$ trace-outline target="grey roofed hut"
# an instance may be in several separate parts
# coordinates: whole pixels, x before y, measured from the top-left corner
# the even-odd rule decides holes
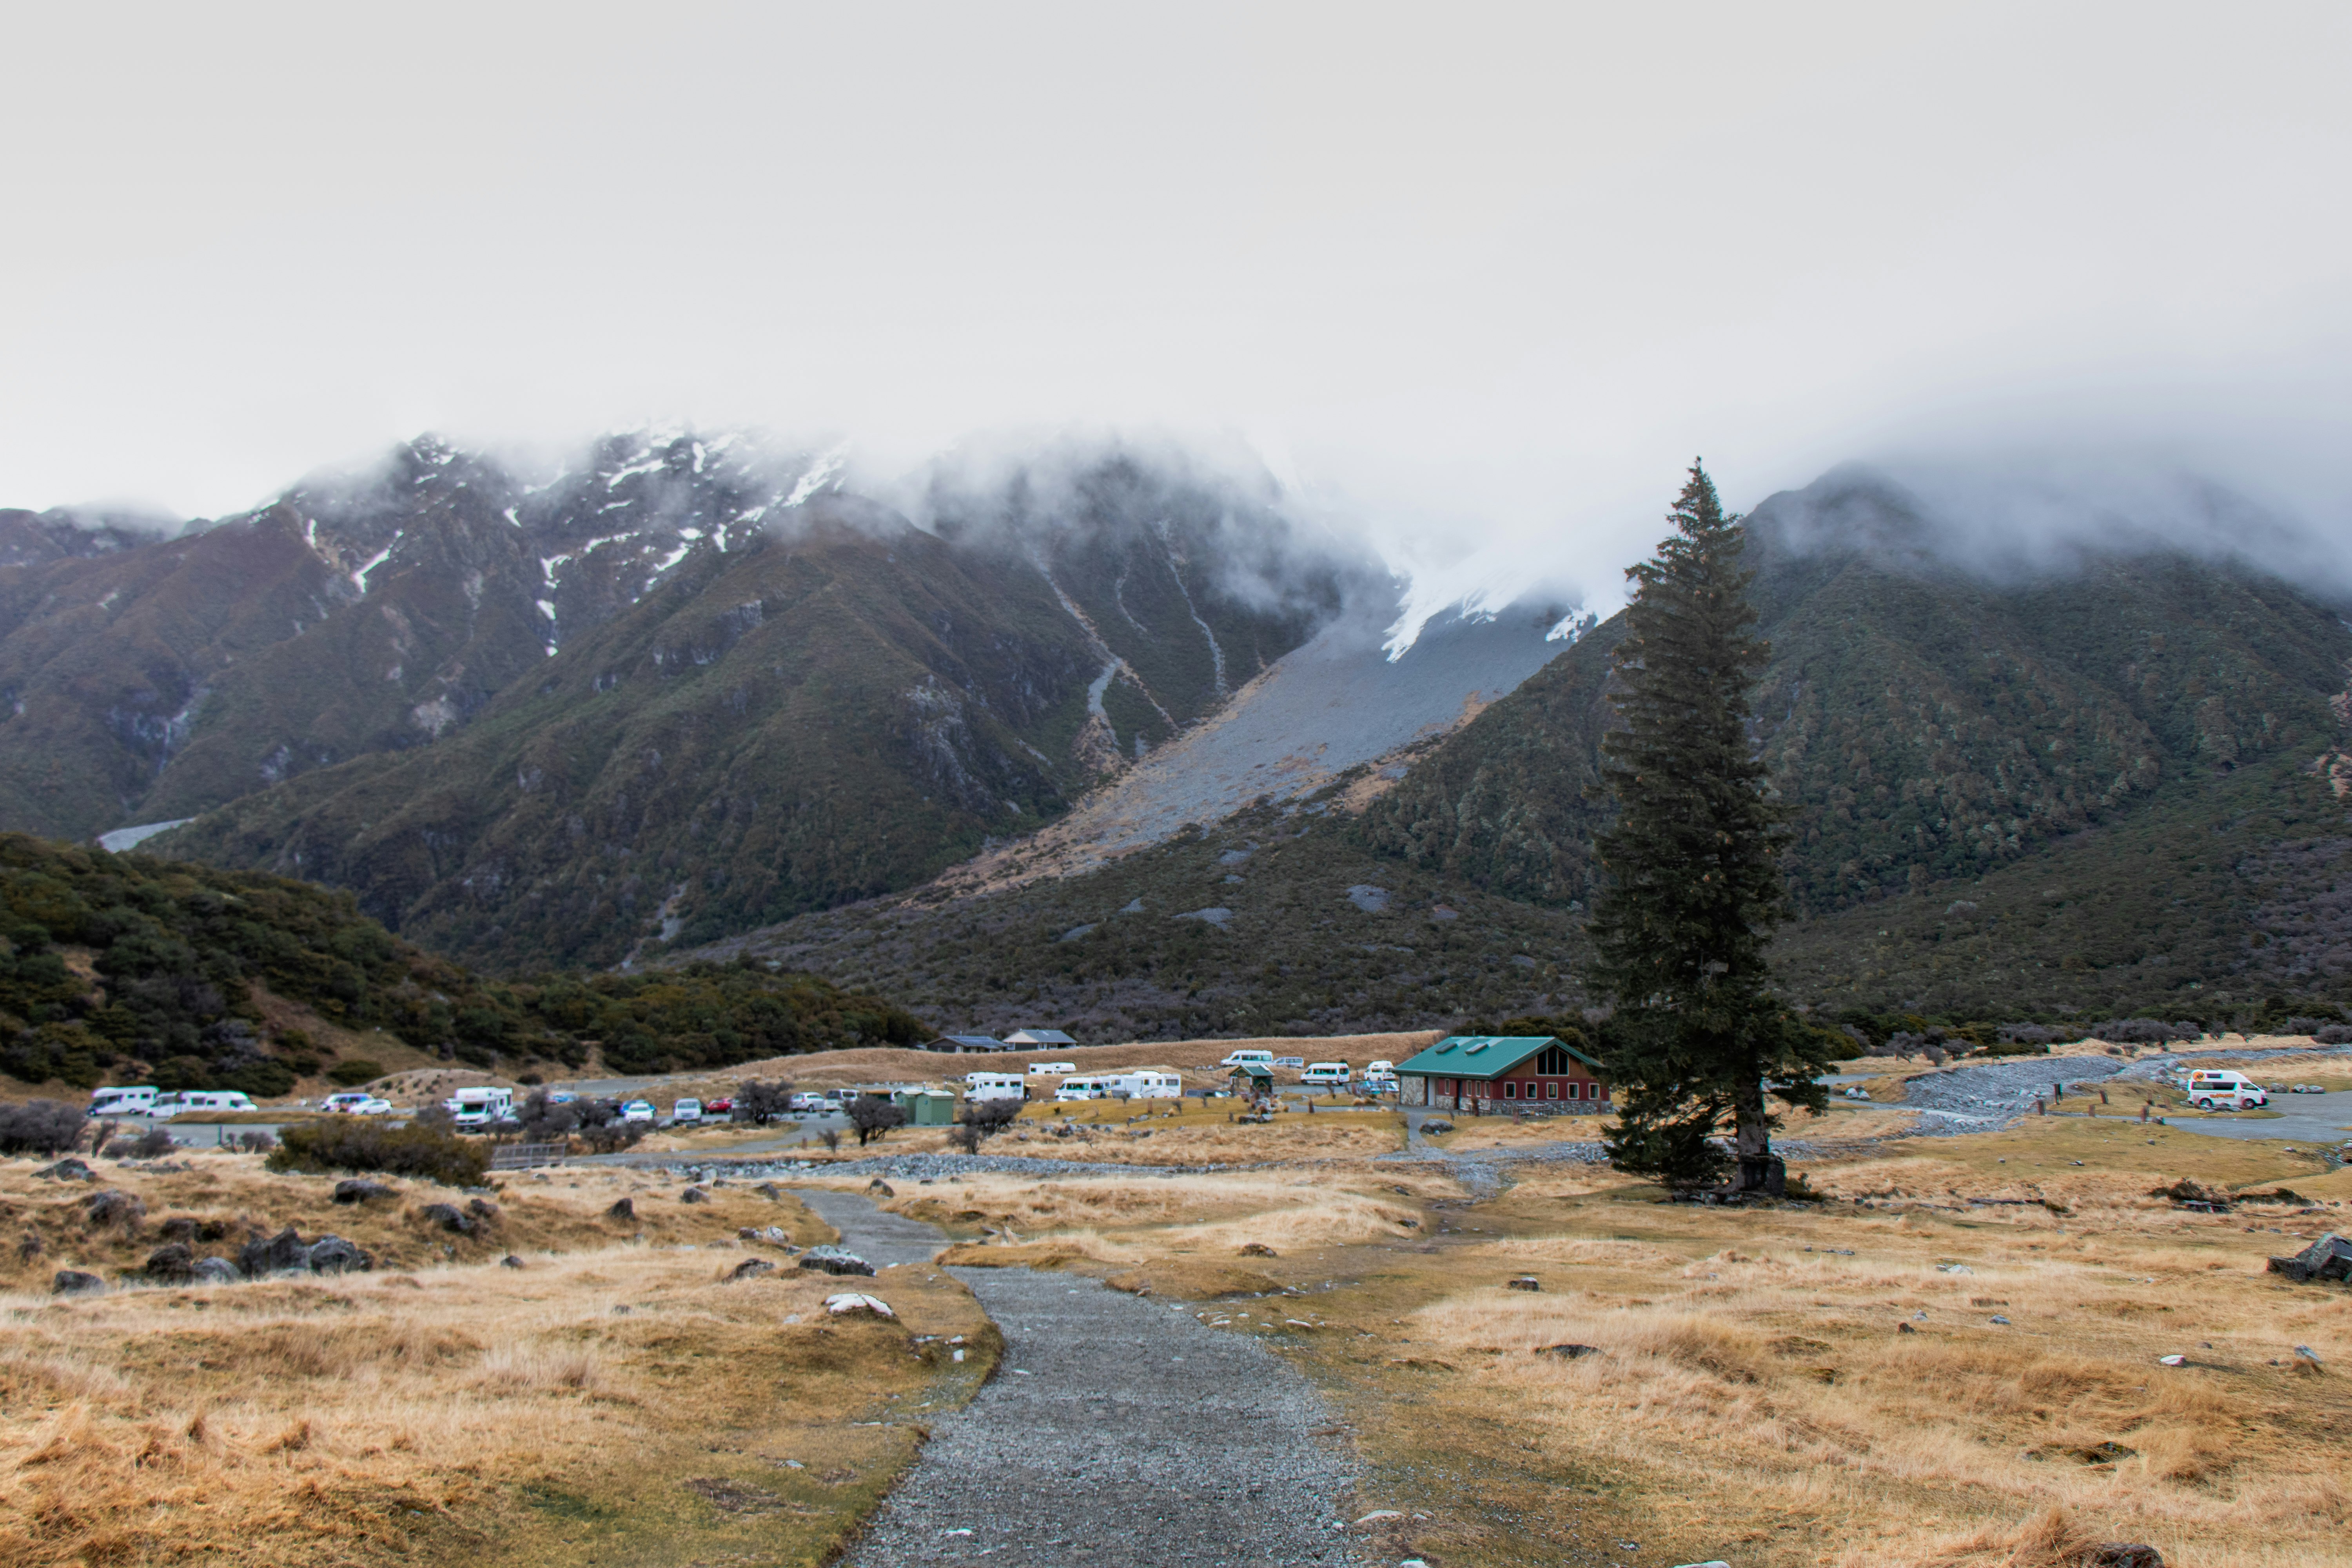
[[[1013,1032],[1005,1037],[1009,1047],[1054,1048],[1074,1047],[1076,1043],[1071,1035],[1056,1030],[1024,1028]]]
[[[1001,1052],[1013,1047],[992,1037],[978,1035],[950,1035],[938,1037],[922,1047],[929,1051],[959,1053],[974,1052]]]

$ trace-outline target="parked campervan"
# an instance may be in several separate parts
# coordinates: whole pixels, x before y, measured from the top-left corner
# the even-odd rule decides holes
[[[92,1092],[92,1100],[86,1114],[91,1117],[144,1115],[151,1110],[159,1093],[155,1087],[100,1087]]]
[[[1063,1075],[1074,1073],[1077,1070],[1076,1063],[1066,1062],[1042,1062],[1029,1064],[1025,1069],[1025,1076],[1032,1077]]]
[[[2191,1103],[2200,1110],[2240,1110],[2268,1105],[2268,1095],[2262,1086],[2240,1071],[2224,1069],[2200,1069],[2189,1073],[2185,1089]]]
[[[1141,1100],[1181,1100],[1183,1092],[1181,1077],[1174,1072],[1156,1069],[1142,1069],[1115,1076],[1111,1080],[1118,1089],[1125,1091],[1130,1098]]]
[[[444,1105],[457,1127],[479,1127],[503,1119],[511,1114],[514,1092],[511,1089],[489,1087],[460,1088]]]
[[[1024,1075],[974,1071],[964,1075],[965,1100],[973,1102],[1003,1100],[1022,1100],[1027,1098],[1027,1087]]]
[[[1272,1051],[1260,1049],[1238,1049],[1229,1053],[1218,1065],[1228,1068],[1248,1065],[1257,1065],[1270,1067],[1276,1064]]]
[[[1066,1078],[1059,1085],[1055,1099],[1061,1101],[1090,1100],[1103,1099],[1110,1095],[1118,1080],[1113,1078]]]
[[[1345,1089],[1352,1077],[1350,1065],[1345,1061],[1324,1061],[1311,1064],[1305,1068],[1300,1076],[1300,1082],[1305,1086]]]
[[[243,1092],[189,1090],[157,1096],[147,1114],[155,1120],[168,1120],[180,1114],[199,1111],[251,1111],[257,1109],[250,1098]]]

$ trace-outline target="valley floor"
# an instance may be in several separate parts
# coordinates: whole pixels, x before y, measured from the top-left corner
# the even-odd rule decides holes
[[[1090,1354],[1088,1398],[1104,1408],[1289,1409],[1295,1378],[1329,1454],[1237,1492],[1175,1448],[1133,1476],[1138,1510],[1181,1507],[1282,1522],[1261,1545],[1361,1563],[1670,1564],[1719,1558],[1745,1568],[2059,1568],[2090,1542],[2147,1541],[2176,1565],[2349,1564],[2352,1293],[2286,1281],[2264,1264],[2342,1224],[2352,1173],[2310,1144],[2221,1139],[2118,1114],[2029,1116],[1999,1131],[1917,1138],[1906,1111],[1868,1101],[1789,1131],[1810,1200],[1745,1208],[1684,1205],[1591,1160],[1591,1124],[1488,1119],[1408,1144],[1397,1112],[1336,1110],[1242,1127],[1215,1110],[1079,1106],[1066,1134],[1038,1108],[976,1163],[890,1140],[876,1163],[668,1157],[721,1173],[692,1205],[676,1171],[593,1166],[507,1179],[495,1219],[461,1237],[425,1221],[426,1188],[356,1208],[331,1205],[320,1178],[265,1176],[236,1153],[99,1169],[102,1183],[146,1202],[144,1235],[87,1224],[88,1187],[0,1166],[8,1225],[38,1239],[1,1258],[0,1534],[14,1563],[251,1562],[818,1563],[875,1518],[857,1561],[995,1562],[1008,1542],[1038,1563],[1152,1562],[1131,1539],[1058,1529],[1052,1500],[990,1479],[990,1445],[1048,1430],[1017,1415],[1051,1390],[971,1401],[1000,1343],[981,1309],[1124,1323],[1106,1290],[1184,1329],[1129,1348],[1133,1387]],[[365,1275],[52,1298],[41,1292],[55,1268],[132,1271],[170,1214],[253,1231],[333,1229],[377,1256]],[[727,1280],[746,1258],[833,1231],[765,1177],[831,1212],[855,1194],[936,1231],[871,1282],[898,1322],[826,1321],[823,1286],[789,1272]],[[1200,1386],[1160,1361],[1200,1335],[1246,1339],[1249,1352]],[[2235,1197],[2226,1213],[2191,1210],[2160,1189],[2186,1180]],[[979,1485],[995,1539],[940,1534],[961,1528]],[[933,1421],[961,1409],[941,1431],[940,1474],[919,1453]],[[978,1352],[959,1363],[937,1352],[956,1333]]]

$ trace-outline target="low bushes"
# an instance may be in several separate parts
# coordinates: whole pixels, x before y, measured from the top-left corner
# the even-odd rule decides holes
[[[85,1118],[79,1108],[60,1101],[37,1099],[22,1105],[0,1105],[0,1154],[54,1154],[75,1146],[84,1131]]]
[[[282,1132],[280,1145],[265,1162],[270,1171],[344,1172],[383,1172],[422,1178],[454,1186],[480,1185],[488,1171],[490,1155],[487,1146],[441,1129],[418,1125],[395,1129],[354,1118],[290,1126]]]

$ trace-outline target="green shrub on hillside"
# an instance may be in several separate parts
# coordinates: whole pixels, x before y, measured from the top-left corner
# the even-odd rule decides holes
[[[0,835],[0,1073],[28,1082],[152,1082],[163,1089],[236,1089],[259,1098],[283,1095],[320,1059],[310,1037],[299,1029],[267,1037],[257,986],[352,1029],[381,1028],[423,1052],[483,1068],[543,1058],[579,1067],[597,1042],[614,1068],[632,1073],[723,1067],[749,1059],[847,1046],[916,1043],[929,1033],[915,1016],[882,999],[749,960],[640,974],[557,975],[507,982],[486,978],[391,937],[345,894],[271,877]],[[383,1075],[377,1062],[356,1058],[333,1069],[334,1082],[355,1085]]]

